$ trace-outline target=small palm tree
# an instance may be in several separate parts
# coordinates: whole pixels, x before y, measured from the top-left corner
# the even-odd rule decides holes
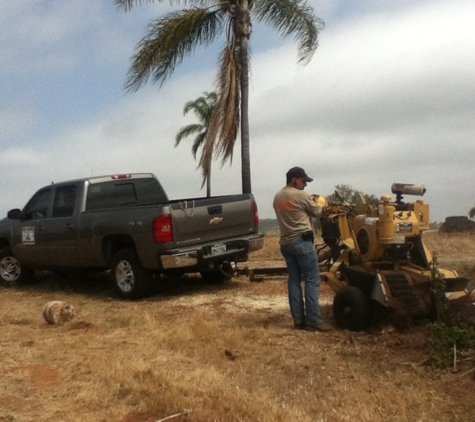
[[[163,83],[174,71],[179,64],[200,45],[206,46],[223,34],[226,36],[226,44],[221,54],[218,75],[218,99],[204,144],[200,164],[205,178],[215,152],[222,157],[223,161],[232,160],[233,151],[239,128],[241,132],[241,145],[242,187],[243,193],[251,193],[251,184],[248,103],[249,91],[249,41],[252,31],[252,19],[272,26],[282,35],[287,36],[294,35],[298,42],[298,58],[300,63],[307,63],[311,58],[318,45],[318,34],[324,23],[314,16],[313,9],[305,1],[295,0],[183,0],[183,4],[190,5],[190,8],[166,14],[149,25],[147,34],[137,45],[126,84],[127,90],[137,90],[151,78],[155,82]],[[123,10],[128,11],[134,6],[161,0],[115,0],[116,5]],[[172,4],[180,4],[180,0],[168,0]]]
[[[188,114],[192,110],[200,122],[201,123],[194,124],[190,124],[181,128],[177,134],[176,137],[175,147],[177,147],[184,138],[196,134],[192,147],[192,153],[195,159],[199,148],[203,146],[207,135],[209,126],[217,101],[217,94],[214,92],[204,92],[204,95],[193,101],[190,101],[185,104],[183,111],[184,115]],[[210,165],[205,176],[207,195],[209,198],[211,195],[211,185],[210,181],[211,171],[211,167]]]
[[[472,219],[475,217],[475,206],[473,207],[469,210],[469,218]]]

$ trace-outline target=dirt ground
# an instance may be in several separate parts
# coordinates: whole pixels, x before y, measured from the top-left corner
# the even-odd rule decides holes
[[[475,404],[470,393],[475,387],[473,356],[466,356],[457,363],[456,371],[430,369],[426,364],[429,351],[425,321],[414,322],[409,328],[387,320],[365,332],[357,333],[337,329],[329,333],[309,333],[293,329],[288,305],[285,275],[265,276],[260,282],[251,282],[244,275],[222,285],[208,285],[195,275],[178,280],[164,279],[154,296],[138,302],[127,302],[116,299],[105,275],[65,278],[46,273],[39,275],[39,285],[14,289],[0,288],[0,343],[2,384],[0,388],[0,422],[41,421],[97,421],[152,422],[161,420],[197,422],[218,421],[311,421],[325,422],[350,421],[475,421]],[[48,325],[40,318],[43,305],[52,299],[65,301],[76,306],[77,318],[63,325]],[[320,295],[324,319],[334,325],[332,310],[333,291],[323,282]],[[283,266],[283,261],[274,259],[260,259],[247,264],[255,268]]]

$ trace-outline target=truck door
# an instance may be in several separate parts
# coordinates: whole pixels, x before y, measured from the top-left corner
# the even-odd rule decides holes
[[[46,242],[46,227],[45,222],[51,211],[53,195],[53,190],[51,186],[40,190],[32,197],[23,210],[24,219],[15,221],[14,232],[14,253],[17,259],[25,266],[32,265],[45,265],[48,261],[48,250]]]
[[[49,252],[49,261],[50,265],[60,267],[67,267],[74,266],[79,263],[79,258],[77,248],[77,238],[78,234],[76,206],[78,195],[78,186],[74,184],[59,186],[55,189],[51,217],[45,221],[46,237]]]

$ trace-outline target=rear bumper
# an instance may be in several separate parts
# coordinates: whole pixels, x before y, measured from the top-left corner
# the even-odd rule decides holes
[[[194,268],[201,268],[208,267],[211,263],[227,261],[243,261],[247,260],[248,254],[262,249],[264,245],[264,234],[258,234],[248,238],[235,238],[207,244],[185,250],[174,250],[164,254],[160,254],[158,258],[161,269]]]

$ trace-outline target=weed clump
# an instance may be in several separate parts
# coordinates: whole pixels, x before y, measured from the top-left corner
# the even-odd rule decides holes
[[[444,369],[450,367],[452,363],[454,370],[456,369],[457,357],[457,353],[463,353],[475,346],[475,331],[474,327],[463,323],[457,324],[453,324],[449,323],[447,300],[445,295],[446,291],[446,283],[442,273],[438,270],[437,255],[434,254],[432,266],[432,274],[433,278],[432,287],[436,316],[436,321],[428,325],[429,333],[429,337],[428,341],[431,348],[431,352],[428,362],[431,367]]]
[[[452,326],[442,322],[435,322],[428,325],[429,333],[429,343],[431,347],[431,352],[428,363],[433,368],[445,369],[450,367],[453,362],[455,370],[457,352],[461,355],[475,346],[475,331],[473,327],[465,324],[460,324],[460,326]]]

